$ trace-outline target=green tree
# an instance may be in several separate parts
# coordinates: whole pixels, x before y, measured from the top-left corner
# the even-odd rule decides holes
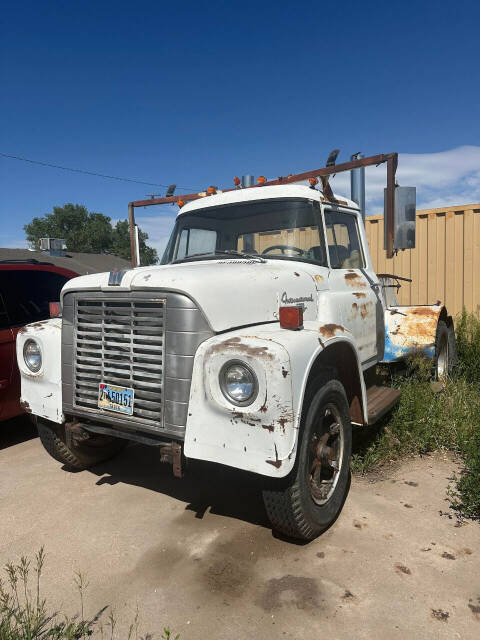
[[[108,252],[123,258],[130,260],[130,245],[128,221],[119,221],[113,229],[111,222],[111,218],[100,213],[90,212],[83,206],[69,203],[61,207],[54,207],[52,213],[48,213],[41,217],[36,217],[28,224],[24,226],[28,242],[34,247],[38,247],[38,242],[41,237],[61,238],[65,239],[67,250],[73,252],[96,253]],[[145,243],[149,235],[139,230],[140,250],[141,261],[143,265],[154,264],[159,260],[156,250]]]
[[[128,220],[122,220],[117,222],[113,230],[111,252],[118,256],[129,260],[131,256],[130,249],[130,242],[129,225]],[[158,255],[156,249],[150,247],[145,243],[148,238],[148,233],[142,232],[139,227],[139,245],[141,264],[146,265],[155,264],[158,260]]]

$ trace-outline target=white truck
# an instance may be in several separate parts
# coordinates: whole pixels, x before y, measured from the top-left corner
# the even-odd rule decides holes
[[[361,160],[249,187],[160,199],[158,203],[178,201],[181,207],[161,265],[80,277],[68,281],[62,291],[62,316],[27,326],[17,337],[17,355],[22,378],[22,403],[34,417],[43,446],[57,460],[72,469],[84,469],[115,454],[129,439],[158,447],[161,459],[171,461],[178,477],[189,458],[210,461],[264,476],[264,503],[274,529],[285,535],[307,540],[321,534],[338,516],[348,492],[353,427],[367,427],[386,413],[398,401],[399,391],[376,384],[376,365],[398,361],[414,349],[431,358],[439,376],[446,374],[455,357],[453,322],[442,304],[402,308],[392,298],[395,276],[374,273],[359,207],[354,201],[332,194],[327,177],[332,173],[367,165],[370,158]],[[317,176],[322,178],[323,191],[317,188]],[[297,183],[307,176],[311,186]],[[390,171],[388,188],[394,189]],[[395,214],[389,209],[386,222]]]

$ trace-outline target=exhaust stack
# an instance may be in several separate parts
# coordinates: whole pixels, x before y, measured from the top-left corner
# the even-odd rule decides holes
[[[351,199],[359,205],[360,212],[365,225],[365,168],[363,167],[350,170],[351,186]],[[351,156],[351,160],[353,161],[364,158],[363,154],[359,152]]]

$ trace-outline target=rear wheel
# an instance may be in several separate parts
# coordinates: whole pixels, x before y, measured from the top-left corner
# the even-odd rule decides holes
[[[126,441],[121,439],[95,434],[83,442],[79,443],[73,441],[67,445],[65,426],[52,423],[42,419],[38,419],[37,424],[38,433],[43,446],[50,455],[56,460],[60,462],[70,469],[75,470],[82,470],[90,467],[115,455],[126,445]]]
[[[457,362],[456,344],[453,326],[448,326],[444,321],[440,320],[437,326],[435,349],[434,372],[437,379],[442,380],[450,375]]]
[[[308,393],[301,440],[298,451],[296,465],[281,487],[276,490],[272,488],[263,492],[266,510],[274,529],[287,536],[306,540],[314,539],[332,524],[340,512],[348,492],[350,476],[349,466],[352,442],[349,408],[344,388],[338,380],[330,380],[318,389],[318,385]]]

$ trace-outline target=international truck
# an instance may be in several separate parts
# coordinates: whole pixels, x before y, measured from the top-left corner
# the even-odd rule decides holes
[[[201,193],[131,202],[132,269],[79,277],[66,282],[61,295],[62,316],[23,327],[17,339],[17,354],[22,380],[22,404],[34,417],[42,444],[50,455],[70,469],[85,469],[116,454],[128,440],[158,447],[159,460],[172,462],[174,474],[181,477],[190,460],[200,460],[240,469],[261,476],[266,511],[275,532],[309,541],[327,529],[340,513],[348,492],[353,429],[366,429],[398,403],[400,391],[378,383],[377,366],[398,363],[414,352],[429,358],[436,377],[447,376],[456,359],[453,322],[444,305],[400,306],[394,293],[401,281],[395,274],[376,274],[371,260],[362,214],[356,201],[333,193],[328,179],[332,174],[387,163],[386,216],[386,248],[389,255],[406,245],[413,246],[415,209],[395,183],[397,154],[386,154],[335,165],[335,156],[322,169],[268,181],[262,176],[254,187],[235,179],[234,188],[222,191],[213,186]],[[133,208],[174,202],[180,206],[173,230],[160,265],[139,267]]]

